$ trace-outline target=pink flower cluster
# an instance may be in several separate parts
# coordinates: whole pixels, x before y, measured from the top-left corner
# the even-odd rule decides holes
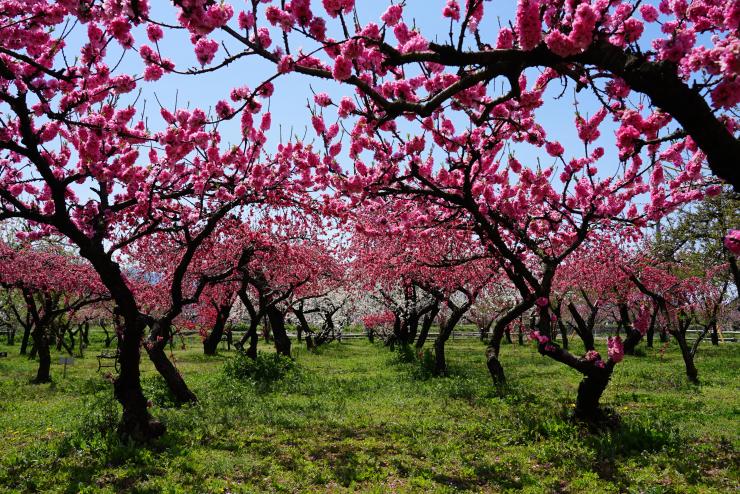
[[[459,3],[455,0],[448,0],[443,10],[443,17],[451,19],[455,21],[459,21],[460,17],[460,8]]]
[[[624,350],[622,340],[618,335],[614,337],[609,337],[607,342],[608,352],[608,358],[612,360],[614,363],[618,363],[622,361],[624,357]]]
[[[579,53],[589,46],[593,38],[593,34],[599,17],[591,5],[583,3],[577,7],[571,27],[570,33],[566,36],[561,30],[554,30],[549,33],[545,39],[547,45],[555,54],[565,57]]]
[[[336,18],[340,14],[349,14],[354,8],[355,0],[322,0],[324,8],[331,18]]]
[[[202,37],[195,42],[195,49],[196,57],[201,66],[204,66],[211,63],[219,47],[218,43],[212,39]]]
[[[740,255],[740,230],[730,230],[728,234],[724,237],[724,245],[732,254],[736,255]]]
[[[391,26],[395,26],[400,21],[403,11],[402,5],[395,4],[389,6],[385,12],[381,15],[381,19],[386,25]]]
[[[540,4],[539,0],[519,0],[516,13],[516,28],[519,38],[519,44],[522,49],[526,51],[532,50],[538,45],[542,38],[542,31],[540,15]]]

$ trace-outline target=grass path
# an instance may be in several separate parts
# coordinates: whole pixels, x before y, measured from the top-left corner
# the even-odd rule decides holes
[[[740,345],[702,346],[697,360],[702,386],[691,386],[685,381],[678,352],[650,350],[619,365],[603,400],[623,417],[620,431],[594,437],[569,420],[579,376],[537,354],[531,347],[505,346],[502,357],[511,386],[503,392],[493,389],[484,369],[482,344],[474,340],[454,340],[449,346],[450,378],[428,379],[419,363],[403,363],[385,348],[360,341],[329,345],[316,354],[297,350],[297,370],[275,384],[227,380],[221,370],[228,351],[215,358],[204,357],[195,342],[175,353],[176,363],[201,401],[196,407],[174,408],[163,385],[148,362],[144,366],[144,386],[153,403],[153,413],[168,423],[168,434],[147,449],[119,443],[111,433],[119,413],[108,383],[96,372],[95,347],[73,365],[62,380],[60,365],[53,365],[53,385],[30,385],[35,363],[16,355],[17,347],[3,347],[11,355],[0,362],[0,491],[17,492],[630,492],[737,492],[740,436],[738,371],[740,367]]]

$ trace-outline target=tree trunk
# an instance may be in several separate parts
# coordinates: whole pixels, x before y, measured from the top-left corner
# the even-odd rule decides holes
[[[713,346],[718,346],[719,342],[717,323],[715,320],[712,324],[711,332],[710,334],[711,342]]]
[[[500,341],[497,345],[493,343],[493,338],[486,351],[486,364],[495,386],[504,385],[506,382],[504,370],[499,360]]]
[[[434,341],[435,356],[434,376],[442,376],[446,374],[447,370],[445,354],[445,344],[446,338],[441,339],[442,334]]]
[[[280,355],[291,357],[291,343],[286,331],[285,324],[285,315],[276,307],[272,305],[267,308],[267,315],[273,335],[276,352]]]
[[[685,366],[686,375],[689,381],[694,384],[699,384],[698,375],[698,371],[695,365],[693,356],[684,336],[680,331],[674,331],[673,335],[679,346]]]
[[[164,349],[171,337],[170,324],[166,321],[158,321],[154,322],[151,334],[146,346],[148,355],[150,359],[159,373],[165,381],[176,402],[181,404],[197,402],[197,398],[188,387],[179,371],[169,359],[166,355]]]
[[[81,327],[80,327],[82,339],[82,343],[84,344],[86,348],[89,347],[90,343],[89,338],[89,333],[90,323],[86,320]]]
[[[510,330],[507,326],[507,328],[505,331],[505,337],[507,344],[513,344],[513,342],[511,336]]]
[[[435,353],[435,361],[434,374],[438,376],[446,375],[447,369],[445,355],[445,345],[457,324],[472,304],[472,298],[468,295],[468,302],[459,307],[454,306],[451,301],[447,303],[453,309],[449,317],[440,328],[440,332],[434,343]]]
[[[592,318],[589,318],[589,322],[585,321],[573,303],[568,303],[568,309],[575,323],[575,330],[584,345],[586,352],[595,350],[595,345],[593,331]]]
[[[561,334],[562,338],[562,347],[566,350],[570,349],[569,348],[569,341],[567,332],[567,328],[566,326],[558,316],[558,319],[557,324]]]
[[[494,327],[490,341],[486,351],[486,364],[494,384],[497,386],[504,385],[506,382],[504,370],[499,360],[500,351],[500,347],[506,325],[499,320]],[[520,338],[521,336],[521,329],[520,331]]]
[[[423,347],[428,337],[429,332],[434,321],[440,310],[439,304],[434,304],[428,313],[424,317],[422,322],[422,326],[418,338],[415,344],[416,349],[419,350]]]
[[[38,366],[36,378],[31,382],[38,384],[51,382],[50,370],[51,364],[51,358],[49,340],[42,325],[36,325],[33,332],[33,337],[35,348],[37,349],[38,359]]]
[[[121,403],[123,410],[122,416],[118,431],[121,436],[131,438],[137,441],[145,441],[159,437],[165,432],[165,426],[151,417],[148,410],[148,404],[141,387],[140,380],[140,345],[143,337],[144,323],[138,316],[130,315],[124,319],[127,329],[119,337],[119,360],[120,372],[114,383],[114,394],[117,400]]]
[[[29,325],[25,325],[22,339],[20,349],[20,354],[22,355],[26,355],[27,353],[27,348],[31,332],[31,326]]]
[[[408,343],[409,345],[415,341],[419,328],[419,317],[415,312],[409,317],[408,327],[409,331],[408,332]]]
[[[306,335],[305,340],[306,338],[307,349],[313,349],[313,340],[311,334],[311,330],[302,307],[297,309],[292,309],[298,321],[297,332],[297,339],[299,343],[302,342],[302,334],[305,333]]]
[[[602,420],[604,415],[599,402],[601,397],[609,382],[611,371],[606,369],[599,369],[592,372],[584,377],[579,385],[577,395],[575,410],[575,416],[579,419],[591,423],[598,423]]]
[[[99,320],[99,327],[104,331],[105,335],[105,348],[109,348],[113,340],[116,337],[115,330],[112,335],[108,330],[107,324],[105,321],[101,320],[100,322]]]
[[[216,355],[219,344],[223,336],[225,327],[231,311],[231,304],[224,304],[218,308],[216,320],[214,325],[211,331],[203,341],[204,353],[206,355]]]

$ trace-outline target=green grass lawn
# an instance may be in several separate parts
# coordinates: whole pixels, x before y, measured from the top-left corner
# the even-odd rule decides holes
[[[739,492],[738,447],[740,443],[739,344],[703,345],[697,359],[702,385],[687,385],[680,357],[672,345],[666,352],[648,350],[619,364],[603,401],[622,416],[621,428],[614,433],[591,434],[570,420],[579,375],[537,354],[532,346],[505,345],[501,355],[509,380],[508,390],[494,390],[485,370],[482,342],[456,339],[449,344],[450,377],[428,379],[419,363],[404,363],[386,348],[361,341],[334,343],[313,354],[302,348],[296,351],[297,369],[273,384],[229,379],[221,371],[231,352],[207,359],[194,339],[186,350],[174,351],[176,363],[201,401],[197,406],[173,407],[162,383],[147,360],[143,374],[145,390],[153,402],[153,413],[167,423],[168,433],[159,441],[145,448],[120,443],[113,434],[119,411],[108,382],[96,372],[98,347],[88,348],[85,359],[77,359],[64,378],[55,354],[52,385],[31,385],[36,363],[17,355],[18,347],[0,346],[10,357],[0,359],[0,492],[405,492]]]

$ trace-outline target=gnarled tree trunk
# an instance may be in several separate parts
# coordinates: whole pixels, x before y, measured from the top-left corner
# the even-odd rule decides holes
[[[164,350],[168,341],[172,336],[170,328],[170,323],[167,321],[154,321],[151,334],[146,346],[147,352],[150,359],[159,373],[165,381],[176,402],[181,404],[192,402],[196,402],[197,398],[188,387],[179,371],[166,355]]]
[[[429,332],[434,321],[440,310],[439,304],[435,303],[430,310],[424,317],[422,322],[422,326],[418,337],[415,344],[416,349],[419,350],[423,347],[428,337]]]
[[[204,353],[206,355],[216,355],[219,344],[223,336],[225,327],[231,312],[231,303],[220,305],[217,312],[216,320],[213,327],[208,335],[203,341]]]
[[[266,313],[272,330],[276,352],[280,355],[291,357],[291,343],[285,327],[285,315],[276,306],[271,305],[267,308]]]
[[[600,406],[600,399],[608,384],[612,373],[612,369],[595,367],[584,376],[578,388],[575,410],[575,416],[579,419],[591,423],[597,423],[601,421],[603,417],[603,413]]]

